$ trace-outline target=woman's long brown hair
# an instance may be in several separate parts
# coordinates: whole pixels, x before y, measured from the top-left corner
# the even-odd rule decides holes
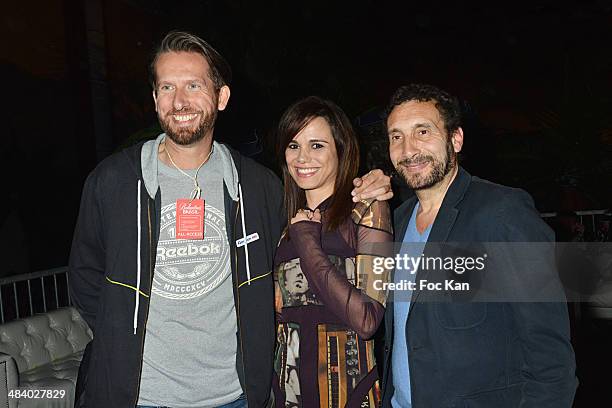
[[[277,140],[277,153],[282,171],[284,184],[284,202],[287,213],[287,226],[298,210],[306,207],[306,198],[304,190],[300,188],[290,175],[285,158],[285,152],[289,144],[299,132],[303,129],[314,119],[318,117],[324,118],[330,127],[338,157],[338,169],[335,181],[334,192],[326,210],[327,230],[336,230],[350,214],[353,207],[351,192],[353,188],[352,180],[356,177],[359,166],[359,150],[357,138],[346,114],[334,103],[316,96],[310,96],[294,103],[283,114],[278,125]]]

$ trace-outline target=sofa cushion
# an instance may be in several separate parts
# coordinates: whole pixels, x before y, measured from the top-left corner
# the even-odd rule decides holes
[[[82,351],[93,336],[87,325],[75,309],[71,307],[54,310],[49,312],[10,322],[0,326],[0,352],[11,355],[15,359],[20,373],[26,372],[65,358]]]
[[[59,392],[54,394],[56,397],[60,395],[59,391],[65,391],[63,398],[42,398],[38,399],[30,398],[19,398],[19,407],[29,408],[38,407],[63,407],[73,407],[74,403],[75,387],[80,363],[84,352],[82,351],[66,357],[52,362],[46,365],[42,366],[20,373],[19,378],[19,390],[30,390],[53,390]]]

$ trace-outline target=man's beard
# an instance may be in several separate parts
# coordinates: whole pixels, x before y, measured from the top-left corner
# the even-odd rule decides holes
[[[202,111],[191,111],[189,112],[180,110],[168,113],[165,118],[159,117],[160,126],[167,136],[175,143],[179,145],[190,145],[199,141],[211,130],[213,130],[217,115],[216,109],[206,114]],[[199,114],[201,119],[195,129],[185,128],[173,129],[171,123],[172,119],[171,115],[188,115],[190,114]]]
[[[452,169],[456,166],[456,154],[453,148],[452,142],[449,140],[446,145],[446,157],[442,160],[438,160],[430,155],[420,155],[410,158],[406,158],[399,161],[395,164],[397,170],[409,187],[415,190],[421,190],[430,188],[443,180],[446,175],[450,173]],[[402,168],[402,166],[416,165],[424,163],[431,163],[431,171],[427,174],[411,174]]]

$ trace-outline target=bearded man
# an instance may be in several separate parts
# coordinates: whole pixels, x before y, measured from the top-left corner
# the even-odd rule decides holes
[[[171,32],[163,39],[150,66],[155,108],[164,132],[154,140],[138,144],[106,159],[89,175],[84,188],[69,264],[71,300],[93,331],[94,339],[87,347],[80,367],[76,395],[77,407],[101,407],[167,406],[176,408],[215,407],[269,407],[275,339],[273,269],[274,252],[284,226],[283,193],[279,179],[271,171],[213,139],[216,114],[226,108],[230,95],[230,67],[220,54],[204,40],[186,32]],[[354,200],[391,197],[390,179],[377,170],[355,181]]]
[[[440,302],[444,295],[423,294],[421,282],[435,272],[399,270],[395,271],[394,282],[411,279],[417,289],[407,298],[395,293],[389,298],[394,301],[386,307],[383,407],[405,408],[456,407],[538,407],[571,407],[576,386],[574,353],[570,341],[566,303],[561,302]],[[552,242],[555,235],[540,218],[529,195],[524,191],[495,184],[472,176],[458,164],[458,153],[462,150],[464,135],[461,125],[461,110],[457,98],[433,86],[415,84],[399,88],[390,100],[386,120],[390,157],[397,171],[416,195],[403,203],[394,213],[396,241],[410,243],[411,256],[417,258],[437,243],[530,242]],[[534,278],[518,268],[518,279],[524,282]]]

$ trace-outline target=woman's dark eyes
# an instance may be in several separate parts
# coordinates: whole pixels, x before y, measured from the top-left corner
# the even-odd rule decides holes
[[[319,149],[325,147],[324,144],[320,143],[313,143],[311,146],[312,149]],[[299,147],[299,145],[295,144],[289,144],[287,147],[287,149],[298,149]]]

